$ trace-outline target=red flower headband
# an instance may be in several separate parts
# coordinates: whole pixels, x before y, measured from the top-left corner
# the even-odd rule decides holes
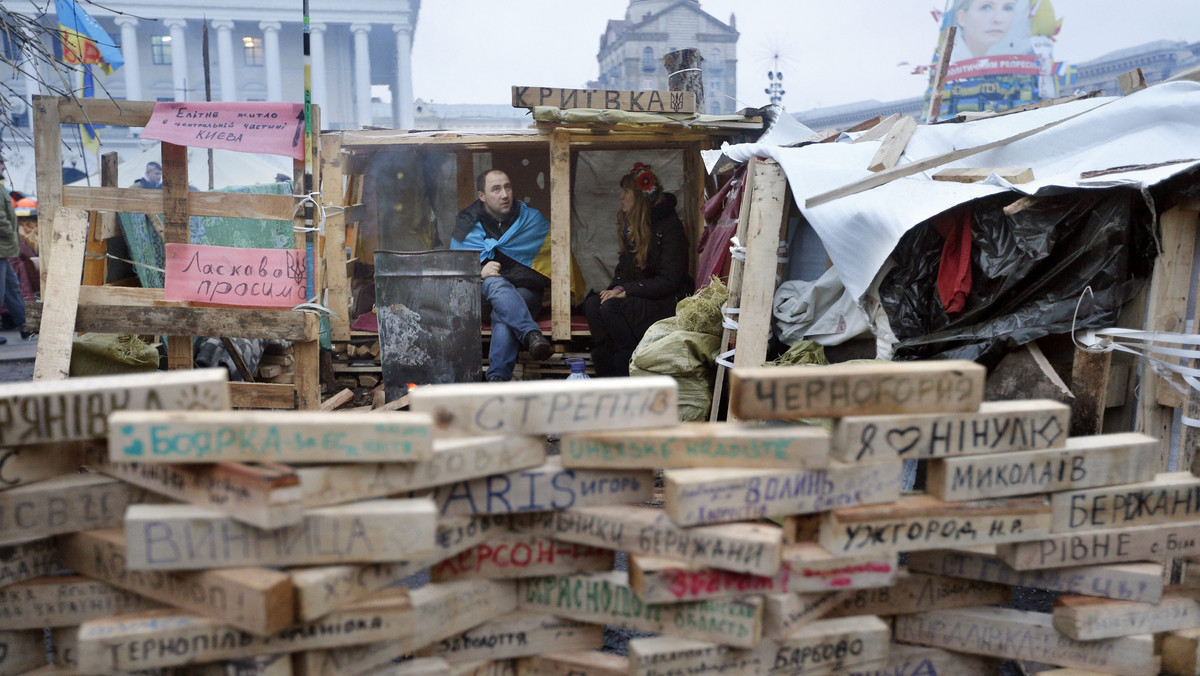
[[[652,198],[660,189],[658,178],[650,171],[650,166],[637,162],[629,173],[634,177],[637,188],[643,191],[648,198]]]

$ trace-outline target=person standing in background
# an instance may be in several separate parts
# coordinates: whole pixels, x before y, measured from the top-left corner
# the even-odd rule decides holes
[[[12,202],[9,198],[5,186],[3,204],[0,208],[0,302],[6,309],[13,323],[19,328],[22,339],[27,339],[31,334],[25,331],[25,306],[19,281],[9,259],[18,257],[20,253],[18,237],[18,221]],[[0,181],[6,168],[3,158],[0,158]],[[7,339],[0,335],[0,344],[7,344]]]

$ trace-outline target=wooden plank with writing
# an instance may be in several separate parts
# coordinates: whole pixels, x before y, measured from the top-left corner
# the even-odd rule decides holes
[[[0,630],[33,629],[44,627],[76,626],[89,619],[129,613],[135,613],[159,608],[160,604],[124,590],[85,577],[72,575],[40,577],[0,588]]]
[[[50,538],[35,538],[0,546],[0,587],[54,573],[60,568],[60,558],[54,540]]]
[[[0,394],[0,447],[106,438],[108,432],[108,416],[115,411],[175,409],[204,410],[226,410],[231,408],[227,372],[223,369],[208,369],[179,373],[154,373],[97,377],[75,378],[64,381],[48,381],[8,384]]]
[[[290,625],[295,619],[293,590],[288,576],[281,572],[264,568],[237,568],[145,574],[126,568],[126,543],[123,530],[113,529],[80,532],[60,537],[58,545],[64,566],[82,574],[112,585],[255,634],[268,635]]]
[[[391,663],[379,668],[364,672],[358,676],[451,676],[451,665],[442,658],[426,657],[428,658],[415,658],[397,663]],[[296,672],[297,676],[308,676],[302,668]]]
[[[905,676],[989,676],[999,673],[1000,665],[996,659],[948,651],[936,648],[895,643],[891,643],[887,650],[887,656],[884,660],[863,664],[850,671],[848,676]]]
[[[7,544],[38,537],[120,525],[126,506],[141,492],[118,480],[96,474],[75,474],[31,484],[0,493],[0,543]]]
[[[432,459],[408,463],[384,463],[369,465],[302,466],[294,469],[300,478],[304,505],[308,508],[319,507],[396,494],[539,466],[546,462],[545,437],[511,435],[445,439],[434,439]]]
[[[890,632],[887,624],[878,617],[864,615],[855,617],[817,620],[800,628],[779,641],[765,641],[758,649],[764,673],[772,676],[788,674],[843,674],[852,667],[882,660],[886,657],[889,645],[888,640]]]
[[[134,411],[119,412],[110,417],[109,454],[113,461],[157,463],[236,462],[323,463],[363,463],[402,462],[431,459],[432,449],[429,416],[395,411],[385,416],[363,412],[339,413],[304,411],[241,411]]]
[[[895,623],[895,640],[968,653],[1009,659],[1026,660],[1067,667],[1074,667],[1127,676],[1153,676],[1158,673],[1159,659],[1154,654],[1153,636],[1143,635],[1097,641],[1079,642],[1061,634],[1054,628],[1050,614],[995,607],[983,607],[932,611],[897,617]]]
[[[614,430],[563,435],[560,444],[564,466],[574,468],[672,468],[727,467],[819,468],[828,465],[830,436],[822,427],[797,425],[770,427],[718,422],[714,423],[685,423],[674,427],[639,431]]]
[[[1168,588],[1158,603],[1150,603],[1096,598],[1087,596],[1069,595],[1060,596],[1055,602],[1053,613],[1053,622],[1056,629],[1073,639],[1087,641],[1140,634],[1150,634],[1196,627],[1200,627],[1200,601],[1176,588]]]
[[[770,592],[780,593],[788,591],[789,570],[784,568],[774,576],[758,576],[715,569],[677,560],[639,555],[629,555],[629,574],[630,586],[642,602],[648,604],[665,604],[708,599],[726,599]]]
[[[528,657],[517,660],[517,676],[628,676],[630,666],[627,656],[595,651],[577,651],[545,654],[537,657]]]
[[[56,207],[51,211],[43,207],[42,214],[54,217],[42,221],[42,227],[50,231],[41,238],[50,245],[41,249],[41,264],[44,275],[41,288],[55,290],[54,301],[43,306],[33,376],[34,381],[68,380],[74,336],[75,317],[78,309],[78,299],[87,242],[88,216],[86,211]]]
[[[360,565],[334,565],[293,570],[289,572],[295,591],[297,616],[301,621],[314,620],[335,609],[356,603],[385,588],[393,585],[443,559],[454,555],[506,530],[506,526],[500,518],[487,516],[449,516],[438,518],[434,555],[409,561]]]
[[[737,417],[745,419],[794,419],[808,417],[839,417],[857,415],[964,412],[978,411],[982,398],[986,368],[966,360],[945,360],[941,361],[892,362],[763,368],[745,368],[731,374],[731,409]]]
[[[765,673],[761,652],[753,649],[739,649],[711,642],[667,636],[636,638],[629,641],[630,676],[666,676],[670,674],[687,674],[699,676],[718,673],[753,674]]]
[[[745,469],[677,469],[664,471],[665,511],[680,527],[822,511],[859,505],[895,502],[899,497],[900,460],[864,464],[831,463],[828,468],[807,470]]]
[[[440,640],[419,654],[440,657],[452,664],[479,660],[496,660],[538,655],[553,651],[598,649],[604,647],[603,627],[557,617],[549,613],[537,613],[526,611],[514,611],[478,625],[455,635]]]
[[[638,91],[598,89],[567,89],[544,87],[512,86],[512,106],[526,108],[548,106],[563,109],[585,108],[642,112],[693,114],[697,112],[694,92],[683,91],[648,90]]]
[[[899,570],[896,551],[846,555],[833,553],[816,543],[801,542],[784,546],[782,557],[784,567],[792,572],[788,582],[789,591],[806,593],[884,587],[893,583]]]
[[[260,565],[299,565],[328,563],[401,561],[428,555],[434,551],[436,519],[433,503],[422,499],[405,500],[379,500],[308,510],[301,524],[268,531],[259,530],[228,518],[220,513],[190,505],[132,505],[126,512],[127,565],[132,570],[179,570]]]
[[[629,586],[627,573],[616,571],[610,573],[570,576],[551,576],[518,581],[518,607],[529,610],[543,610],[567,618],[630,629],[712,641],[737,647],[755,647],[761,635],[762,601],[757,596],[744,599],[701,601],[664,605],[643,604]]]
[[[450,676],[516,676],[516,660],[483,660],[450,665]]]
[[[1195,676],[1200,675],[1200,628],[1191,628],[1164,633],[1160,638],[1160,645],[1163,671],[1171,676]]]
[[[614,428],[635,429],[671,426],[677,423],[677,385],[668,375],[633,379],[594,379],[585,384],[563,381],[535,381],[504,383],[435,385],[420,388],[410,393],[410,411],[431,414],[436,429],[469,434],[554,434],[570,432],[602,431]]]
[[[1052,496],[1052,532],[1059,533],[1186,521],[1200,522],[1200,478],[1189,472],[1159,473],[1151,481],[1060,493]]]
[[[763,595],[764,603],[763,634],[764,638],[783,639],[800,628],[823,617],[839,603],[844,596],[844,592],[820,592],[816,593],[776,593]]]
[[[564,510],[579,506],[639,503],[652,500],[654,490],[654,474],[652,470],[574,470],[563,468],[557,458],[551,458],[545,463],[536,467],[435,487],[430,496],[438,506],[438,514],[509,514],[534,511]]]
[[[1050,504],[1042,497],[978,500],[958,503],[946,503],[931,496],[914,495],[903,497],[892,505],[877,505],[836,510],[824,513],[820,519],[819,543],[833,553],[856,553],[898,550],[909,551],[1021,541],[1043,537],[1050,533]]]
[[[185,465],[135,462],[108,462],[107,453],[92,454],[91,466],[100,472],[172,499],[219,512],[230,518],[263,529],[272,529],[299,523],[304,519],[299,477],[289,468],[281,465],[253,465],[241,463],[220,463]]]
[[[18,447],[0,448],[0,491],[63,475],[77,472],[83,464],[88,451],[103,444],[95,440],[79,440],[70,442],[55,442]]]
[[[1101,565],[1038,570],[1016,571],[996,556],[994,547],[968,548],[912,552],[907,559],[910,570],[989,582],[1012,586],[1030,587],[1056,592],[1155,603],[1161,598],[1163,589],[1163,565],[1156,563],[1140,563]]]
[[[186,676],[293,676],[290,654],[280,654],[263,655],[192,666],[186,669]]]
[[[46,664],[46,651],[43,631],[39,628],[35,630],[7,631],[0,632],[0,673],[7,674],[21,674]]]
[[[556,539],[637,554],[669,558],[730,571],[769,576],[779,572],[781,565],[782,540],[779,528],[763,524],[740,523],[688,528],[682,528],[674,524],[661,509],[635,506],[577,507],[557,513],[546,532]]]
[[[991,453],[1061,447],[1067,442],[1069,407],[1053,400],[1010,401],[982,402],[976,412],[906,415],[876,415],[844,417],[835,422],[833,436],[833,458],[847,462],[867,461],[877,457],[890,458],[898,455],[903,459],[913,459]]]
[[[828,618],[861,615],[894,615],[918,613],[930,610],[1009,603],[1012,589],[1006,585],[916,572],[902,571],[892,586],[878,588],[857,590],[846,592],[832,610],[824,615]]]
[[[406,591],[398,592],[337,611],[318,621],[285,629],[273,635],[262,637],[249,634],[215,620],[171,611],[159,611],[88,621],[80,626],[78,634],[78,662],[81,670],[90,673],[107,673],[247,657],[267,653],[300,651],[385,640],[411,634],[414,613]]]
[[[1159,440],[1139,433],[1119,433],[1069,438],[1065,448],[1016,452],[983,456],[935,459],[930,462],[927,477],[927,492],[945,501],[957,501],[1033,494],[1152,480],[1159,467],[1156,463],[1159,451]]]
[[[514,583],[507,581],[495,581],[478,579],[426,585],[409,591],[412,613],[412,624],[410,629],[388,640],[365,644],[310,651],[301,657],[303,664],[302,671],[307,676],[337,676],[341,674],[355,674],[370,670],[442,639],[453,636],[516,609],[517,601]]]
[[[1056,568],[1094,564],[1141,561],[1200,555],[1200,536],[1194,523],[1170,523],[1158,525],[1132,527],[1052,535],[1048,538],[1026,542],[997,545],[997,554],[1007,564],[1017,570]]]
[[[432,581],[445,581],[478,577],[488,579],[515,579],[553,575],[566,575],[613,570],[614,551],[575,543],[568,543],[523,533],[509,533],[494,536],[482,543],[443,560],[432,567],[430,573]]]

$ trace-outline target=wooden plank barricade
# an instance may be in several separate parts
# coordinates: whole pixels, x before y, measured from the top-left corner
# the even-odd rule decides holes
[[[669,428],[629,431],[625,430],[567,434],[561,440],[563,466],[574,468],[667,468],[732,467],[819,468],[828,465],[831,438],[822,428],[802,426],[768,427],[729,423],[685,423]]]
[[[0,492],[0,544],[14,543],[32,538],[121,525],[124,510],[139,491],[118,480],[96,474],[74,474],[60,477]]]
[[[513,611],[455,635],[438,641],[421,653],[442,658],[449,663],[459,663],[480,660],[495,660],[538,655],[565,650],[589,650],[603,647],[603,630],[601,626],[557,617],[549,613],[533,613],[526,611]]]
[[[0,630],[33,629],[49,627],[76,626],[89,619],[146,611],[159,608],[160,604],[133,593],[85,577],[73,576],[40,577],[0,589]]]
[[[1052,532],[1056,533],[1181,522],[1194,522],[1200,526],[1200,478],[1188,472],[1160,473],[1150,481],[1054,494],[1052,498]]]
[[[0,587],[46,575],[54,574],[61,565],[57,547],[53,538],[35,538],[0,546]]]
[[[1057,598],[1053,612],[1053,623],[1055,628],[1065,635],[1080,641],[1089,641],[1141,634],[1155,634],[1175,630],[1200,627],[1200,601],[1175,589],[1168,589],[1157,604],[1068,595]]]
[[[580,506],[646,502],[653,498],[654,476],[652,470],[572,470],[562,467],[557,458],[552,458],[541,466],[435,487],[430,495],[441,515],[466,514],[513,514],[527,512],[564,510]]]
[[[1000,559],[1015,570],[1028,570],[1069,567],[1096,564],[1134,562],[1200,555],[1200,533],[1192,523],[1168,523],[1168,524],[1088,531],[1075,534],[1057,534],[1038,540],[998,545],[996,550]]]

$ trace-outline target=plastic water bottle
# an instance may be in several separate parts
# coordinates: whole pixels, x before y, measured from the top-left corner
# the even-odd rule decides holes
[[[586,372],[586,360],[582,358],[569,358],[563,361],[569,365],[571,371],[566,380],[579,380],[590,379]]]

